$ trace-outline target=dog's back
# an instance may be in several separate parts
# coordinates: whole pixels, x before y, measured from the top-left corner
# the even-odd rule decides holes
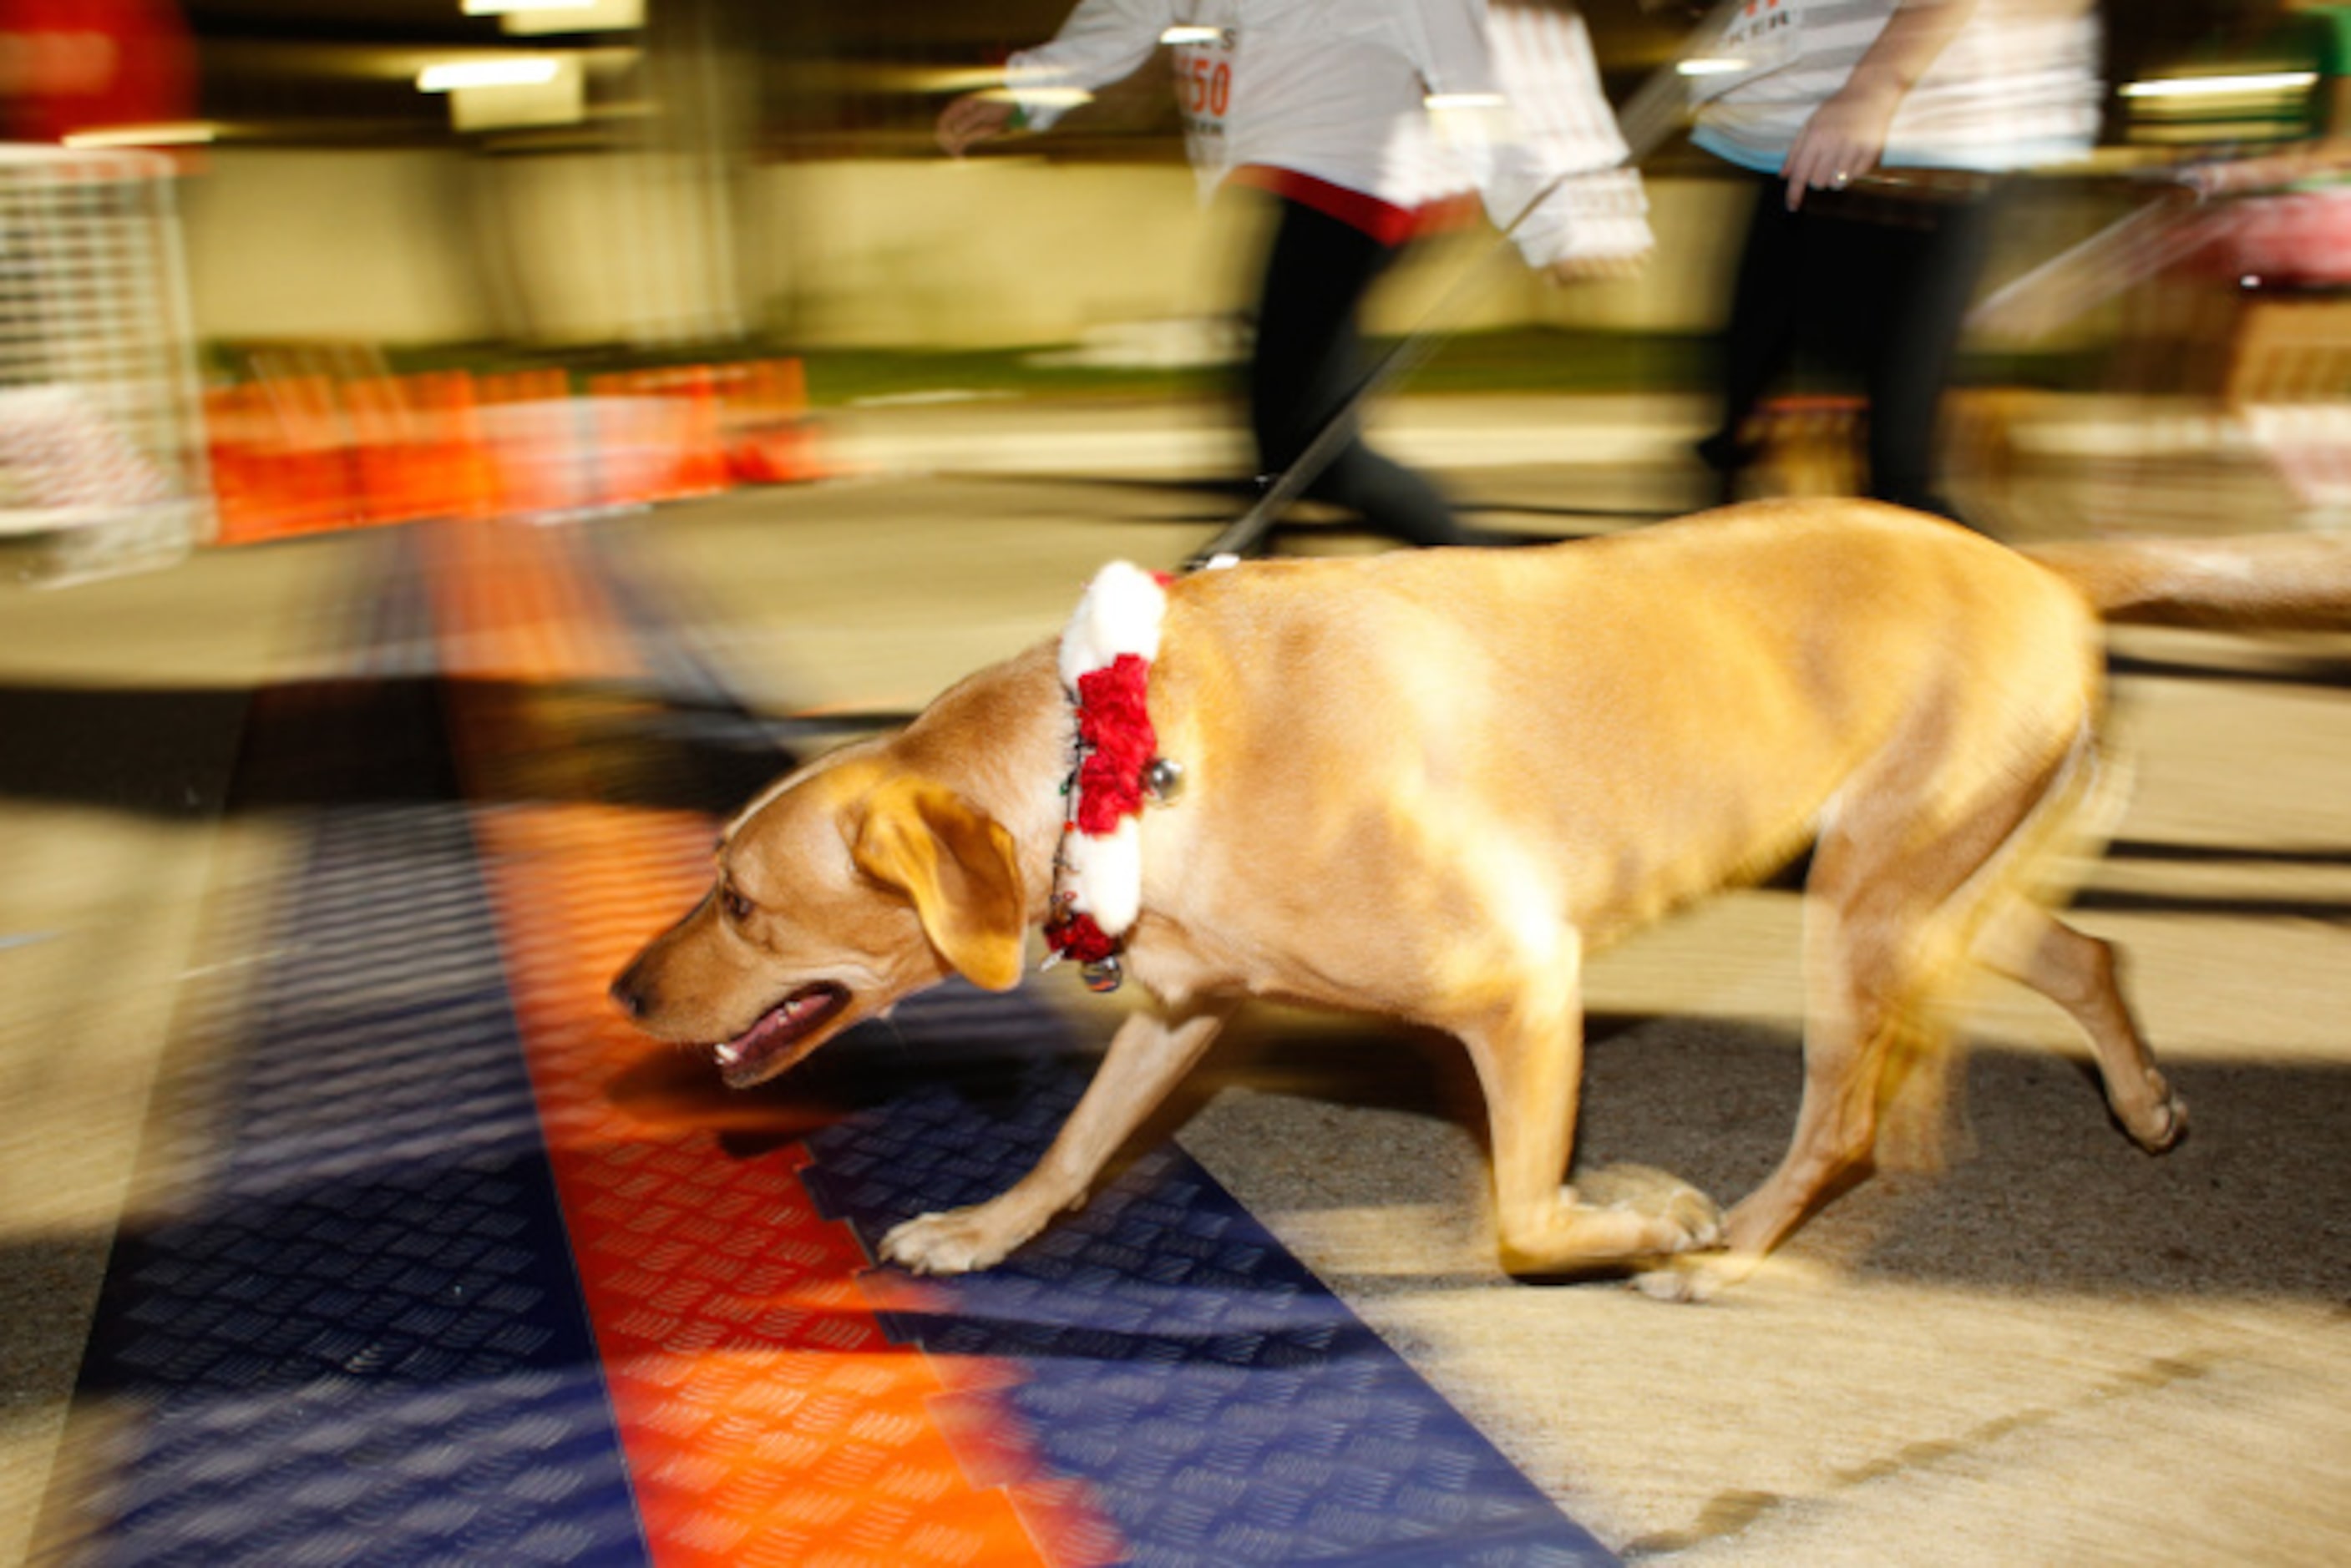
[[[2043,763],[2077,734],[2098,699],[2095,618],[2062,582],[2013,553],[1959,528],[1865,503],[1751,506],[1611,538],[1507,552],[1428,552],[1264,566],[1186,578],[1174,588],[1153,703],[1169,754],[1186,760],[1217,819],[1250,824],[1233,852],[1259,865],[1313,865],[1318,881],[1341,891],[1357,877],[1394,887],[1399,867],[1362,863],[1407,854],[1442,882],[1460,866],[1509,867],[1508,882],[1532,877],[1588,937],[1629,926],[1795,851],[1841,790],[1875,774],[1917,793],[1921,812],[1949,810],[1984,777]]]
[[[1661,1293],[1702,1294],[1748,1270],[1875,1147],[1877,1108],[1947,962],[1974,958],[2045,993],[2083,1026],[2118,1121],[2147,1149],[2176,1143],[2187,1119],[2118,993],[2111,951],[2037,905],[2021,877],[2082,801],[2101,680],[2097,616],[2325,609],[2332,587],[2282,587],[2220,545],[2183,559],[2123,545],[2074,548],[2035,561],[1945,524],[1858,502],[1761,504],[1606,540],[1538,550],[1434,552],[1201,573],[1151,591],[1148,705],[1155,757],[1182,764],[1182,791],[1139,818],[1141,892],[1121,959],[1155,1002],[1129,1014],[1050,1153],[1012,1189],[984,1204],[910,1220],[883,1240],[886,1257],[940,1272],[988,1266],[1073,1202],[1250,994],[1381,1012],[1447,1030],[1471,1053],[1489,1106],[1500,1247],[1510,1266],[1554,1273],[1729,1250],[1643,1279]],[[1016,979],[1024,928],[1054,909],[1072,716],[1049,647],[972,677],[903,733],[802,786],[774,790],[729,834],[714,894],[632,964],[614,995],[653,1033],[711,1043],[729,1082],[754,1082],[951,968],[987,985]],[[1805,1097],[1780,1169],[1723,1216],[1692,1189],[1590,1199],[1559,1185],[1570,1164],[1582,1064],[1580,959],[1589,946],[1798,846],[1807,836]],[[2279,556],[2325,577],[2336,557],[2299,545]]]

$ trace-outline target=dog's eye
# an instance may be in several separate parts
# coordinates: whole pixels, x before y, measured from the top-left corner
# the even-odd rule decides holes
[[[754,907],[750,900],[734,889],[729,888],[722,890],[722,901],[725,911],[729,918],[738,923],[747,921],[754,912]]]

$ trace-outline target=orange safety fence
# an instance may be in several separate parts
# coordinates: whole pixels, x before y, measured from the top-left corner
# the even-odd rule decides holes
[[[810,415],[803,363],[795,358],[759,361],[726,367],[718,371],[726,460],[736,480],[756,483],[795,483],[825,477],[829,471],[819,447],[817,427]]]
[[[580,397],[560,369],[476,375],[465,371],[339,378],[317,374],[277,376],[207,390],[206,410],[221,544],[242,544],[351,527],[441,518],[551,518],[719,493],[737,484],[794,483],[825,477],[799,359],[781,359],[598,375]]]
[[[359,520],[353,450],[331,382],[322,377],[293,377],[214,389],[207,394],[206,414],[221,542],[236,543],[348,527]]]
[[[604,504],[631,505],[715,493],[729,487],[713,378],[706,366],[674,370],[624,372],[596,377],[590,382],[604,483]]]

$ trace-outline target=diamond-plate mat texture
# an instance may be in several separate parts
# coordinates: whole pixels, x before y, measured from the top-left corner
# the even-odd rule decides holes
[[[564,700],[642,680],[642,667],[575,534],[473,528],[434,535],[436,603],[457,741],[546,1136],[649,1539],[664,1568],[795,1563],[955,1568],[1042,1562],[1074,1568],[1116,1560],[1116,1548],[1072,1488],[973,1480],[960,1467],[930,1407],[943,1390],[931,1361],[884,1335],[856,1286],[864,1258],[846,1227],[819,1215],[793,1174],[800,1158],[793,1137],[835,1114],[820,1097],[726,1095],[705,1056],[654,1047],[616,1016],[602,990],[636,946],[700,896],[708,880],[712,822],[677,806],[682,780],[631,763],[648,745],[622,711],[609,753],[590,742],[599,704]]]
[[[246,809],[296,808],[313,840],[303,872],[240,946],[266,959],[238,1038],[216,1157],[197,1190],[119,1245],[83,1380],[101,1487],[69,1511],[87,1527],[68,1554],[103,1563],[658,1563],[663,1568],[1148,1563],[1580,1564],[1605,1557],[1177,1149],[1142,1151],[1092,1203],[986,1276],[931,1282],[868,1265],[879,1231],[906,1213],[992,1196],[1041,1153],[1091,1070],[1090,1053],[1040,997],[943,989],[835,1045],[781,1085],[730,1096],[699,1058],[650,1047],[605,1006],[602,985],[636,943],[693,899],[707,876],[710,823],[768,763],[729,731],[725,691],[662,632],[641,572],[602,558],[579,532],[453,527],[383,536],[374,616],[338,626],[367,649],[351,679],[266,695],[240,794]],[[685,731],[644,710],[665,700],[698,720]]]
[[[1024,1492],[1077,1482],[1133,1563],[1175,1568],[1278,1563],[1555,1565],[1614,1561],[1177,1147],[1142,1153],[1087,1204],[986,1274],[919,1282],[890,1269],[869,1272],[865,1291],[893,1334],[923,1345],[949,1392],[929,1402],[969,1477]],[[956,984],[908,1000],[887,1024],[868,1026],[829,1046],[802,1074],[844,1107],[843,1118],[807,1135],[806,1184],[824,1214],[851,1220],[869,1253],[899,1219],[993,1197],[1028,1170],[1051,1140],[1092,1072],[1092,1056],[1041,998],[1053,976],[1008,996]],[[645,645],[661,641],[648,572],[622,568],[607,578]],[[666,683],[709,681],[670,652]],[[724,691],[694,693],[708,711],[725,707]]]
[[[347,680],[264,694],[256,704],[235,804],[331,800],[341,804],[311,815],[308,860],[270,919],[243,936],[245,951],[272,953],[222,1099],[228,1108],[208,1180],[174,1202],[175,1218],[119,1239],[82,1376],[80,1413],[102,1409],[103,1452],[77,1467],[101,1485],[64,1505],[68,1556],[88,1563],[137,1564],[630,1563],[645,1561],[608,1400],[555,1203],[462,810],[453,799],[432,689],[419,679],[420,599],[396,542],[385,545],[366,642],[374,663]]]
[[[986,1395],[1019,1417],[1017,1447],[995,1451],[984,1421],[965,1429],[966,1468],[1082,1479],[1129,1546],[1129,1562],[1162,1568],[1254,1564],[1568,1565],[1614,1562],[1180,1149],[1168,1145],[1141,1155],[1089,1202],[988,1272],[904,1287],[893,1272],[877,1271],[868,1289],[894,1328],[936,1357],[1015,1365],[1019,1375]],[[1038,1000],[953,987],[905,1003],[892,1033],[870,1030],[831,1047],[887,1082],[927,1084],[812,1135],[804,1179],[826,1212],[851,1219],[870,1249],[902,1218],[994,1197],[1041,1156],[1083,1085],[1090,1064],[1071,1060],[1069,1032]]]

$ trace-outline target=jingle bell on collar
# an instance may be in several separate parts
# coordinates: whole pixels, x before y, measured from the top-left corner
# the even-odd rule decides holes
[[[1183,765],[1170,758],[1160,756],[1153,759],[1144,768],[1142,781],[1144,791],[1154,804],[1163,805],[1172,804],[1182,793],[1185,776]]]

